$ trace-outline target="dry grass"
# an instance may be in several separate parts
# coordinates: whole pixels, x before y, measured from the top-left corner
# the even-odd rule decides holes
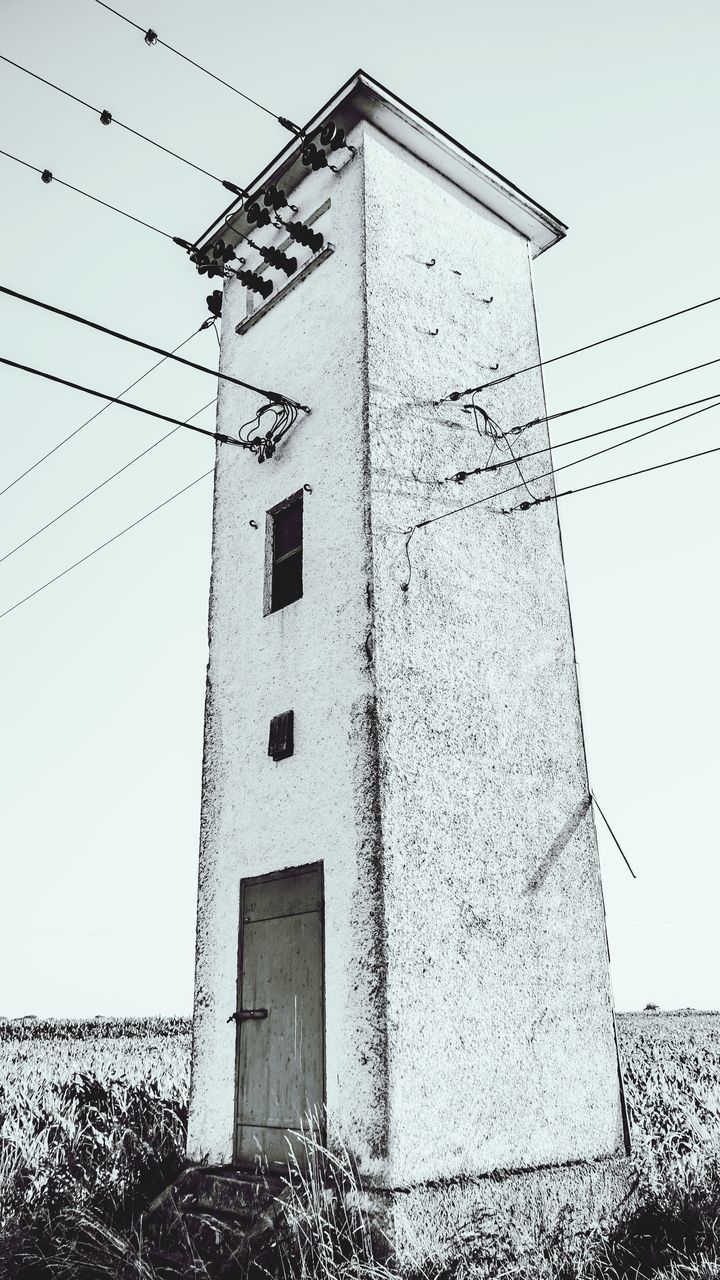
[[[171,1097],[186,1100],[189,1082],[191,1028],[189,1019],[171,1018],[122,1019],[105,1019],[87,1020],[0,1020],[0,1050],[1,1078],[10,1092],[18,1085],[36,1094],[44,1084],[51,1082],[65,1083],[78,1071],[101,1080],[121,1079],[129,1083],[168,1082]]]
[[[139,1230],[139,1210],[182,1168],[190,1033],[185,1021],[159,1020],[144,1023],[126,1022],[0,1024],[0,1276],[9,1280],[170,1280],[180,1276],[302,1280],[392,1280],[368,1222],[352,1158],[346,1150],[327,1154],[310,1141],[308,1167],[292,1166],[271,1232],[250,1264],[237,1258],[210,1266],[187,1238],[182,1262],[173,1266],[149,1253]],[[482,1220],[463,1237],[461,1261],[425,1276],[431,1280],[720,1280],[720,1016],[676,1016],[621,1015],[619,1029],[640,1194],[632,1213],[619,1223],[577,1221],[570,1209],[539,1226],[511,1220]]]
[[[377,1230],[372,1229],[357,1167],[352,1155],[344,1144],[338,1143],[333,1153],[320,1145],[309,1126],[303,1135],[304,1159],[301,1165],[294,1152],[291,1157],[274,1235],[274,1274],[285,1280],[394,1280],[395,1273],[387,1268],[383,1259],[388,1251]]]
[[[44,1280],[54,1277],[151,1276],[132,1237],[141,1208],[178,1173],[183,1164],[189,1067],[189,1034],[186,1022],[170,1026],[165,1019],[142,1024],[103,1020],[84,1024],[35,1022],[0,1023],[0,1276]]]

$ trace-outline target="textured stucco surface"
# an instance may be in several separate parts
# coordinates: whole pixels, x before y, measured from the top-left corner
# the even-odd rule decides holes
[[[485,367],[499,362],[501,374],[539,359],[527,245],[472,202],[376,138],[365,144],[370,458],[375,604],[374,618],[387,931],[391,1178],[400,1181],[592,1158],[622,1150],[623,1134],[597,852],[587,792],[567,596],[554,504],[509,517],[496,512],[527,495],[524,491],[418,529],[411,542],[412,579],[406,594],[398,588],[407,575],[403,539],[392,532],[513,484],[511,470],[439,486],[434,480],[483,463],[490,449],[459,405],[431,406],[438,393],[494,377]],[[504,428],[524,422],[545,412],[539,374],[525,374],[478,398]],[[548,445],[546,428],[537,427],[512,440],[516,454]],[[528,478],[547,469],[547,454],[522,465]]]
[[[461,1178],[366,1195],[370,1219],[379,1227],[379,1239],[390,1239],[395,1257],[407,1268],[452,1262],[467,1253],[469,1242],[487,1237],[489,1244],[495,1232],[510,1242],[516,1231],[522,1244],[540,1237],[561,1214],[567,1226],[574,1222],[583,1231],[591,1221],[615,1219],[621,1211],[635,1204],[637,1185],[631,1173],[630,1162],[621,1158],[551,1167],[479,1178]]]
[[[323,860],[324,865],[327,1105],[331,1124],[347,1129],[367,1162],[383,1147],[385,1063],[382,947],[377,945],[378,918],[376,823],[372,799],[375,770],[373,692],[365,643],[369,627],[366,503],[363,262],[361,237],[362,165],[358,158],[329,189],[326,175],[309,175],[296,197],[305,214],[314,211],[330,194],[333,206],[316,225],[337,246],[334,253],[241,337],[234,327],[245,316],[245,291],[236,280],[226,286],[222,327],[221,370],[284,392],[310,406],[271,462],[259,466],[251,453],[220,445],[216,466],[209,658],[199,889],[194,1040],[189,1152],[218,1161],[231,1159],[235,1077],[235,1027],[225,1021],[236,1006],[240,878]],[[264,616],[265,511],[307,484],[313,493],[304,492],[304,593],[302,599],[279,612]],[[233,435],[262,402],[225,383],[221,386],[217,429]],[[266,755],[270,717],[292,707],[295,713],[295,755],[276,764]]]
[[[455,187],[362,123],[352,139],[361,150],[339,175],[309,174],[293,197],[304,215],[332,197],[319,226],[336,246],[334,254],[240,338],[233,329],[245,313],[244,290],[234,281],[226,288],[221,355],[223,370],[284,391],[313,408],[263,467],[242,450],[220,445],[216,475],[189,1153],[229,1161],[232,1148],[235,1028],[225,1022],[236,1003],[239,879],[322,859],[325,878],[327,1108],[330,1133],[342,1133],[372,1179],[396,1185],[610,1156],[624,1146],[597,852],[587,792],[567,598],[557,523],[552,503],[508,518],[496,512],[505,499],[421,528],[411,540],[412,579],[406,593],[405,528],[512,483],[510,469],[455,485],[437,479],[482,463],[490,449],[459,404],[432,404],[451,389],[538,358],[527,242]],[[263,615],[265,511],[305,484],[304,598],[277,614]],[[541,378],[530,373],[490,391],[479,402],[506,427],[544,413]],[[296,755],[275,765],[266,755],[269,719],[290,706],[295,709]],[[224,383],[218,409],[218,429],[233,435],[258,402]],[[516,452],[548,446],[544,427],[512,439]],[[547,469],[547,454],[522,467],[528,478]]]

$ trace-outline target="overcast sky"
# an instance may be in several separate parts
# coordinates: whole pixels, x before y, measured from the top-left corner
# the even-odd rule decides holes
[[[606,0],[602,5],[550,0],[367,3],[353,8],[314,2],[241,7],[226,0],[116,0],[116,7],[272,109],[303,123],[360,65],[569,224],[569,237],[535,264],[542,351],[547,356],[720,293],[717,253],[719,111],[716,68],[720,15],[716,0]],[[191,1011],[212,482],[207,480],[0,621],[3,884],[0,1015],[134,1014]],[[720,454],[560,501],[592,785],[638,876],[633,881],[604,830],[599,833],[617,1007],[720,1007],[720,865],[715,804],[719,765],[717,486]],[[219,175],[244,184],[281,148],[287,136],[274,120],[158,47],[91,0],[2,0],[0,51]],[[174,244],[0,157],[1,282],[166,347],[176,346],[204,320],[206,287]],[[194,240],[229,199],[218,185],[0,62],[2,148],[168,231]],[[77,510],[0,564],[0,613],[211,467],[212,443],[180,431]],[[0,557],[170,428],[113,407],[0,499]],[[719,356],[717,306],[548,369],[549,413]],[[116,394],[154,363],[148,355],[3,297],[1,354]],[[97,410],[99,402],[0,367],[2,418],[0,489]],[[720,409],[567,473],[575,486],[720,444]],[[720,365],[558,422],[554,442],[720,390]],[[165,365],[130,396],[182,419],[213,398],[212,379]],[[218,359],[213,331],[196,337],[187,354],[204,363]],[[583,451],[559,450],[557,463]]]

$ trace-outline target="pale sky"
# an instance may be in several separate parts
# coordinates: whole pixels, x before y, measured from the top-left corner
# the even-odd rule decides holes
[[[355,9],[311,1],[250,8],[221,0],[115,0],[115,7],[282,115],[303,123],[360,65],[569,224],[569,237],[535,264],[542,353],[549,356],[719,293],[717,239],[719,115],[716,66],[720,13],[716,0],[607,0],[601,5],[549,0],[366,3]],[[0,621],[3,885],[0,1016],[186,1013],[191,1011],[212,485],[209,479]],[[638,877],[634,882],[600,824],[599,834],[616,1006],[720,1007],[720,866],[715,808],[719,754],[717,485],[720,454],[560,501],[591,781]],[[183,63],[90,0],[2,0],[0,51],[222,177],[246,184],[288,138],[274,120]],[[3,283],[163,346],[174,347],[204,320],[206,290],[178,247],[0,156]],[[2,148],[174,234],[194,239],[230,199],[220,186],[0,62]],[[212,442],[182,431],[0,567],[0,613],[213,465]],[[114,407],[0,499],[0,556],[170,428]],[[720,304],[548,369],[549,413],[720,355]],[[2,296],[2,354],[116,394],[153,363],[153,357]],[[100,407],[97,401],[0,366],[2,429],[0,489]],[[720,444],[720,409],[566,473],[567,484],[577,485]],[[720,390],[720,366],[560,421],[551,434],[555,442]],[[213,398],[212,378],[165,365],[129,397],[182,419]],[[202,363],[217,361],[216,339],[211,331],[196,338],[186,354]],[[584,450],[557,453],[557,464]]]

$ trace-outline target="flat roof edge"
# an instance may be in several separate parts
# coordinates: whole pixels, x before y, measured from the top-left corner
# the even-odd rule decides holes
[[[413,152],[511,225],[532,243],[535,257],[564,237],[568,227],[550,212],[449,134],[363,72],[359,71],[350,84],[365,97],[366,113],[381,130]]]
[[[309,134],[327,119],[338,114],[367,119],[383,133],[411,152],[489,209],[526,238],[532,247],[533,256],[537,256],[564,237],[568,227],[513,183],[491,167],[451,136],[360,69],[315,113],[302,132]],[[291,140],[247,187],[253,193],[298,161],[303,145],[302,137]],[[229,213],[243,203],[236,198],[195,242],[200,245],[215,237]]]

